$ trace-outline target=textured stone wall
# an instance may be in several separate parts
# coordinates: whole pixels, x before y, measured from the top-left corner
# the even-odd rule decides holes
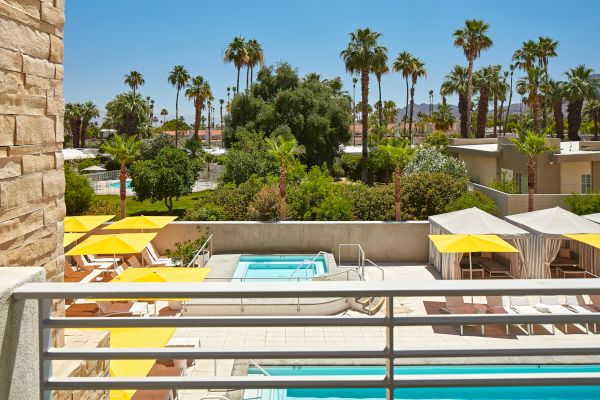
[[[63,46],[64,0],[0,0],[0,266],[44,266],[48,280],[62,280],[63,260],[62,238],[65,209],[64,204],[64,181],[62,152],[64,103],[62,90],[63,70]]]

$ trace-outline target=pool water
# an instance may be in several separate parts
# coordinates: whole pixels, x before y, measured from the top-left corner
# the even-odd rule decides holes
[[[110,184],[110,187],[119,189],[120,187],[120,182],[115,182]],[[131,189],[131,181],[132,180],[128,179],[126,181],[126,189]]]
[[[239,261],[233,276],[234,281],[238,280],[256,282],[265,282],[309,280],[316,276],[322,275],[327,272],[326,262],[324,257],[320,256],[315,259],[314,266],[310,262],[314,257],[314,255],[242,255]]]
[[[600,399],[600,386],[539,386],[537,387],[489,387],[467,388],[438,388],[396,389],[395,398],[399,400],[567,400],[573,399],[580,400],[595,400]],[[546,365],[521,365],[517,366],[503,365],[475,365],[473,366],[408,366],[396,367],[395,373],[399,375],[430,374],[473,374],[496,373],[551,373],[600,372],[600,365],[562,365],[558,366]],[[279,392],[277,397],[282,397],[291,400],[314,400],[321,399],[352,400],[357,399],[366,400],[385,399],[385,389],[346,389],[288,389],[284,396]],[[382,367],[345,366],[320,367],[279,367],[265,368],[269,374],[275,376],[324,375],[384,375],[386,370]],[[262,390],[262,399],[273,398],[273,391]],[[259,375],[260,371],[254,368],[249,368],[248,375]],[[256,391],[247,391],[245,398],[256,395]]]

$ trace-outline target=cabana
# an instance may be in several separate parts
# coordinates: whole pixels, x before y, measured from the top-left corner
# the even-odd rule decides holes
[[[597,223],[600,223],[600,213],[594,213],[592,214],[582,215],[582,217]]]
[[[508,242],[518,249],[520,253],[496,253],[495,256],[510,264],[510,274],[517,278],[525,276],[525,257],[529,234],[528,232],[477,208],[473,207],[468,209],[428,217],[430,225],[430,234],[436,235],[451,234],[484,235],[496,235]],[[434,266],[441,274],[443,279],[462,279],[460,264],[464,253],[441,253],[430,240],[429,247],[429,264]]]
[[[551,278],[551,264],[558,258],[567,260],[561,264],[566,268],[574,264],[569,261],[574,255],[579,261],[579,266],[593,273],[596,268],[591,265],[592,253],[592,247],[577,241],[572,241],[563,235],[600,233],[600,225],[559,207],[525,213],[506,216],[505,220],[531,232],[527,262],[528,268],[528,278],[539,279]],[[569,241],[569,248],[563,247],[564,241]]]

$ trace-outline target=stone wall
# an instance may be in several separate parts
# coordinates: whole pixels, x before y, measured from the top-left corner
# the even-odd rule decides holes
[[[64,203],[64,181],[62,152],[64,103],[62,89],[63,71],[63,46],[64,0],[0,0],[0,266],[19,266],[36,265],[45,267],[47,280],[62,281],[63,258],[62,239],[65,210]]]

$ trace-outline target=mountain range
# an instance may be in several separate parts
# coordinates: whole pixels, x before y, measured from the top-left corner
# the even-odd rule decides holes
[[[413,120],[418,121],[419,119],[418,115],[421,113],[429,116],[430,109],[430,105],[427,103],[416,104],[415,102],[413,113]],[[513,103],[508,110],[510,114],[519,114],[522,106],[518,103]],[[452,104],[448,104],[454,116],[459,120],[459,113],[458,106]],[[405,114],[405,107],[400,107],[402,108],[398,108],[398,116],[397,118],[398,122],[402,121]],[[433,104],[433,111],[437,110],[440,104]],[[490,105],[489,111],[493,113],[493,109]],[[507,106],[506,104],[504,107],[504,112],[506,112]],[[410,105],[409,110],[410,112]]]

